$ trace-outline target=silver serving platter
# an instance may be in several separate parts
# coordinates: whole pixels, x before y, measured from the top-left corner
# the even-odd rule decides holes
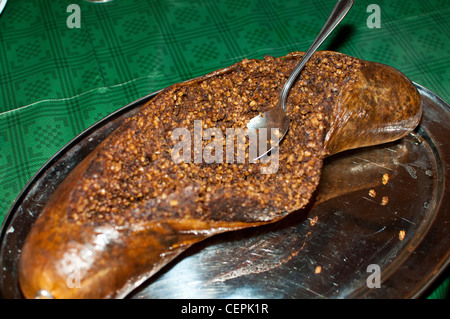
[[[131,294],[129,298],[388,298],[418,298],[443,273],[450,261],[450,224],[449,178],[450,152],[448,140],[450,131],[450,106],[437,95],[420,85],[416,84],[422,99],[424,113],[421,123],[414,133],[396,142],[373,147],[349,151],[326,159],[320,185],[310,206],[303,210],[293,213],[281,221],[270,225],[218,235],[193,246]],[[40,169],[23,190],[14,203],[3,223],[0,235],[0,296],[4,298],[22,298],[17,278],[17,265],[25,238],[44,205],[58,185],[72,169],[126,118],[134,114],[154,93],[120,109],[83,132],[62,149]],[[388,174],[389,182],[382,183],[383,174]],[[368,194],[371,190],[377,194],[374,198]],[[389,201],[382,204],[383,196]]]

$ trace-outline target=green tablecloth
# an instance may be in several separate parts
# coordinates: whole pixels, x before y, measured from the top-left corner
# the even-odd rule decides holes
[[[334,0],[298,1],[294,0],[116,0],[108,3],[98,4],[72,0],[9,0],[0,18],[0,223],[15,198],[37,170],[57,151],[79,133],[106,115],[139,98],[174,83],[189,79],[232,64],[244,58],[260,58],[266,55],[282,56],[291,51],[305,51],[317,34],[334,5]],[[369,6],[373,1],[357,0],[349,14],[321,48],[338,51],[364,59],[388,64],[402,71],[412,80],[435,92],[446,101],[450,101],[450,4],[449,0],[417,1],[396,1],[378,0],[380,28],[370,28],[375,12]],[[80,28],[70,28],[70,23],[80,21]],[[72,7],[74,3],[79,5],[79,17]],[[449,291],[447,279],[443,291]],[[443,295],[436,293],[430,297]]]

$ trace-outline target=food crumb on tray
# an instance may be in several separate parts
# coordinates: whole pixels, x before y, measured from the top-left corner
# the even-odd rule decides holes
[[[387,173],[382,176],[382,181],[383,185],[386,185],[388,183],[389,179],[389,175]]]
[[[321,273],[322,267],[321,266],[317,266],[315,269],[315,274],[317,274]]]

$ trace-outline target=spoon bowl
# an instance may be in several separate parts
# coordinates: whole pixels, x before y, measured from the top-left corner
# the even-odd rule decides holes
[[[306,52],[289,77],[281,90],[280,97],[276,107],[257,116],[251,119],[247,124],[247,129],[258,131],[259,135],[258,142],[267,145],[258,145],[258,156],[253,160],[255,161],[267,155],[277,147],[286,134],[289,128],[289,118],[286,113],[286,103],[288,94],[296,79],[307,62],[323,42],[331,33],[342,20],[351,8],[355,0],[338,0],[326,22],[314,41]]]

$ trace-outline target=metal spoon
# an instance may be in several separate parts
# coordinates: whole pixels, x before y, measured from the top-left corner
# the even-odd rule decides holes
[[[267,147],[255,160],[262,158],[276,147],[288,131],[289,125],[289,118],[286,114],[286,102],[289,91],[298,75],[312,55],[316,52],[319,47],[346,15],[354,3],[354,0],[338,0],[334,8],[322,29],[308,50],[304,55],[284,85],[281,91],[278,103],[276,107],[253,118],[247,123],[247,128],[251,130],[259,130],[260,134],[263,134],[265,128],[266,129],[267,139]],[[277,135],[275,141],[272,135],[272,129],[274,129]],[[258,152],[261,153],[261,148]]]

